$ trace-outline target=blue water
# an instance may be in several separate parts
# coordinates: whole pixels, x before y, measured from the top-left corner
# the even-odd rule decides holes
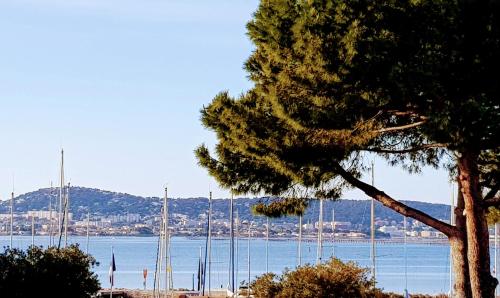
[[[90,237],[89,251],[101,264],[93,270],[98,274],[102,287],[109,287],[108,272],[112,245],[114,249],[117,270],[115,274],[115,286],[126,288],[143,288],[143,269],[148,268],[147,288],[152,288],[155,268],[158,237]],[[449,245],[407,244],[407,263],[408,289],[410,293],[447,293],[449,289]],[[377,260],[376,273],[378,286],[388,291],[403,293],[405,285],[404,272],[405,272],[404,249],[403,244],[378,244],[377,249]],[[196,278],[200,247],[204,248],[205,240],[173,237],[171,250],[174,288],[192,288],[193,275]],[[297,264],[297,241],[269,241],[269,271],[280,273],[286,268],[294,268]],[[370,245],[366,243],[336,243],[334,247],[329,243],[324,243],[324,257],[330,257],[334,250],[337,257],[345,261],[353,261],[364,267],[370,267]],[[222,239],[212,241],[212,288],[226,287],[228,282],[228,252],[229,240]],[[251,278],[264,273],[266,269],[265,239],[252,239],[250,242]],[[247,253],[247,239],[241,239],[239,243],[237,267],[239,272],[237,282],[248,281]],[[304,242],[302,246],[303,263],[315,263],[316,255],[316,242]],[[25,248],[31,244],[31,236],[18,236],[14,238],[14,247]],[[69,237],[69,243],[80,243],[81,249],[86,250],[86,237]],[[35,244],[47,246],[49,238],[41,236],[35,238]],[[3,235],[0,239],[0,248],[9,244],[9,237]]]

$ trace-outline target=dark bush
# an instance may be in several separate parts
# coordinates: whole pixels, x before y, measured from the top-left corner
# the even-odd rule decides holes
[[[98,265],[93,257],[82,252],[77,245],[73,245],[62,249],[52,248],[44,249],[40,247],[32,247],[25,251],[17,249],[6,249],[0,256],[0,297],[65,297],[86,298],[96,294],[100,287],[97,275],[90,271],[91,267]]]

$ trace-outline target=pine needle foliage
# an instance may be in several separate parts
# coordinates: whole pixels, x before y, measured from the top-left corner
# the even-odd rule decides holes
[[[226,92],[219,93],[201,112],[202,124],[216,133],[218,141],[213,156],[204,144],[195,150],[198,160],[220,184],[236,193],[264,193],[275,196],[310,199],[315,198],[338,199],[343,191],[351,186],[338,176],[340,171],[359,179],[368,167],[366,153],[375,154],[411,172],[419,172],[423,166],[439,167],[449,165],[453,168],[454,159],[459,152],[498,153],[500,134],[500,78],[497,74],[500,64],[500,7],[499,1],[383,0],[378,1],[360,0],[266,0],[261,2],[247,28],[255,49],[244,65],[254,85],[252,89],[238,97],[232,97]],[[494,182],[483,186],[485,191],[498,187],[497,173],[487,170],[482,176]],[[279,208],[275,205],[270,207],[269,214],[277,217]],[[290,213],[284,200],[282,214]]]

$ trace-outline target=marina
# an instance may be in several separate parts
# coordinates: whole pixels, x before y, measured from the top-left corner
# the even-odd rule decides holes
[[[0,201],[0,293],[1,297],[159,298],[218,297],[234,298],[405,297],[495,298],[499,297],[500,157],[500,1],[227,1],[9,0],[0,2],[2,86]]]
[[[110,257],[110,247],[113,246],[116,260],[115,288],[143,289],[143,269],[148,268],[147,288],[152,290],[154,280],[152,274],[155,270],[157,237],[90,237],[89,251],[101,265],[93,269],[98,276],[103,288],[109,287],[108,273]],[[449,292],[449,245],[444,243],[407,243],[408,289],[410,293],[424,293],[431,294]],[[200,247],[204,247],[206,239],[198,238],[171,237],[171,257],[173,277],[173,288],[191,289],[196,286],[196,277]],[[403,293],[405,286],[404,276],[405,268],[404,243],[389,242],[377,243],[377,285],[387,291]],[[286,268],[294,269],[298,262],[296,240],[283,240],[279,241],[269,240],[269,272],[280,273]],[[216,239],[212,241],[213,256],[211,284],[213,289],[227,288],[228,282],[229,239]],[[335,255],[345,261],[353,261],[366,268],[371,267],[371,242],[335,242]],[[250,239],[251,257],[251,278],[266,272],[266,239]],[[241,237],[238,242],[236,257],[237,274],[236,281],[238,285],[248,280],[247,263],[247,240]],[[316,260],[316,241],[302,241],[302,263],[314,264]],[[31,243],[31,236],[14,236],[14,247],[27,248]],[[86,237],[68,237],[69,244],[79,243],[81,248],[86,246]],[[324,241],[324,258],[329,258],[334,251],[330,242]],[[48,237],[38,236],[34,238],[36,245],[48,246]],[[9,236],[0,236],[0,246],[8,246]]]

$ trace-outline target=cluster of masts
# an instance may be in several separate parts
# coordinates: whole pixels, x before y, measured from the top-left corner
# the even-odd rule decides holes
[[[153,298],[169,297],[172,294],[173,286],[173,273],[171,263],[171,236],[168,224],[169,219],[168,204],[168,190],[165,188],[160,226],[157,250],[157,256],[154,277]],[[197,289],[202,297],[206,294],[211,295],[212,247],[212,192],[209,192],[207,222],[207,231],[205,247],[205,252],[203,255],[201,246],[200,251],[198,269],[198,278]],[[235,243],[238,248],[239,234],[239,228],[237,225],[235,230],[234,201],[234,195],[231,195],[229,210],[230,221],[229,270],[229,279],[228,290],[232,296],[237,295],[236,285],[238,284],[237,275],[234,270],[238,268],[238,249],[235,249]],[[323,225],[323,200],[320,200],[317,252],[317,264],[322,263],[323,245],[322,229]],[[374,215],[374,202],[372,201],[371,223],[372,225],[372,249],[371,253],[372,263],[372,272],[374,278],[375,274]],[[250,254],[251,226],[251,222],[248,222],[247,254],[248,286],[251,282]],[[302,266],[302,215],[299,220],[298,259],[298,265]],[[266,272],[269,272],[269,218],[266,221]],[[247,286],[247,294],[250,298],[250,288]],[[236,222],[239,223],[239,218],[236,212]],[[332,213],[333,221],[335,214],[333,209]],[[194,287],[194,275],[193,277],[193,289]]]
[[[49,196],[49,232],[48,230],[49,238],[49,247],[56,247],[61,248],[61,246],[67,247],[68,243],[69,207],[70,209],[70,183],[65,183],[64,162],[64,150],[61,150],[60,175],[60,182],[57,206],[53,206],[53,186],[51,182],[51,190]],[[15,201],[14,198],[14,189],[11,194],[10,209],[10,248],[13,248],[14,208]],[[32,216],[32,245],[34,245],[35,228],[34,225],[34,216]],[[88,226],[87,228],[87,240],[88,238]],[[87,242],[87,253],[88,251],[88,240]],[[64,243],[62,242],[64,237]]]
[[[57,234],[59,236],[58,241],[58,248],[60,248],[63,234],[64,232],[64,247],[66,247],[68,243],[68,235],[69,213],[69,197],[70,183],[66,184],[65,185],[64,165],[64,150],[61,150],[60,180],[59,195],[58,209],[57,224],[58,229]],[[52,232],[49,232],[49,246],[56,246],[53,242],[53,236]],[[49,215],[49,225],[52,226],[52,217],[53,216]],[[49,209],[49,213],[53,212]]]
[[[161,218],[157,252],[157,258],[155,267],[153,295],[154,298],[161,298],[162,274],[164,271],[164,289],[165,287],[164,297],[167,297],[170,293],[173,286],[173,279],[171,261],[170,237],[171,237],[168,226],[169,217],[168,206],[168,190],[166,187],[163,201],[162,214]]]
[[[203,297],[206,294],[211,295],[211,235],[212,192],[209,193],[209,206],[207,220],[207,235],[205,249],[205,262],[202,261],[202,252],[200,246],[200,258],[198,272],[198,290]],[[229,275],[228,294],[231,293],[231,297],[240,297],[235,287],[238,283],[237,278],[238,274],[235,275],[235,262],[238,269],[238,248],[235,252],[235,236],[240,230],[237,225],[235,234],[234,215],[234,196],[231,195],[229,210],[230,214],[230,230]],[[371,247],[370,251],[371,267],[371,274],[375,283],[376,271],[375,221],[375,202],[372,198],[370,215],[371,227]],[[317,247],[316,263],[321,265],[323,258],[323,209],[324,201],[320,199],[319,208],[319,217]],[[405,280],[404,293],[405,297],[409,297],[408,289],[407,260],[407,235],[406,231],[407,227],[407,219],[405,215],[404,220],[404,256],[405,270],[404,274]],[[251,282],[250,255],[251,223],[248,221],[248,244],[247,251],[248,287],[245,289],[249,298],[251,291],[249,286]],[[298,253],[297,251],[298,262],[298,266],[302,266],[302,216],[299,217]],[[266,258],[265,262],[266,272],[269,272],[269,218],[266,219]],[[167,281],[165,294],[172,287],[171,280],[172,274],[171,270],[166,270]],[[333,235],[335,235],[335,210],[332,210],[332,225]],[[374,166],[372,162],[372,184],[374,187]],[[164,255],[167,261],[167,267],[170,263],[169,255]],[[206,282],[205,275],[208,275],[208,291],[205,286]],[[163,211],[167,209],[166,193]],[[168,235],[163,238],[168,248]],[[236,248],[238,244],[239,235],[236,235]],[[335,243],[333,249],[332,256],[335,257]],[[168,219],[168,215],[164,213],[164,218]],[[239,218],[235,221],[239,224]],[[168,231],[168,225],[164,228]],[[453,282],[450,275],[450,283]],[[153,297],[160,297],[159,291],[157,296]],[[194,277],[193,279],[193,289],[194,287]],[[168,221],[163,224],[167,225]],[[160,232],[160,239],[162,237]]]
[[[154,298],[161,298],[162,283],[165,290],[163,296],[167,298],[173,288],[173,275],[171,263],[170,235],[168,224],[168,195],[167,188],[165,188],[157,252],[156,269],[154,275]],[[61,248],[63,236],[65,248],[68,244],[68,232],[70,200],[69,199],[70,183],[65,184],[64,161],[64,150],[61,150],[60,181],[57,209],[57,230],[54,232],[53,217],[52,192],[53,187],[51,182],[51,193],[49,197],[49,247],[56,246],[55,240],[57,236],[57,247]],[[198,289],[203,296],[206,291],[206,275],[208,275],[208,295],[210,295],[211,281],[211,248],[212,233],[211,229],[212,205],[212,192],[209,196],[209,206],[207,220],[207,235],[205,249],[205,260],[202,262],[202,250],[200,246],[200,259],[198,271]],[[234,201],[233,194],[230,200],[230,227],[229,282],[228,288],[233,294],[238,290],[234,287],[237,283],[237,273],[235,276],[235,267],[238,268],[238,251],[235,246]],[[374,281],[376,276],[375,226],[374,222],[375,216],[375,202],[372,198],[371,203],[371,274]],[[323,253],[323,200],[320,199],[316,264],[322,263]],[[302,216],[299,216],[298,255],[298,265],[302,266]],[[14,192],[12,190],[10,209],[10,247],[13,248],[13,226]],[[251,280],[250,269],[250,251],[251,223],[248,222],[248,250],[247,254],[248,284]],[[266,272],[269,272],[269,218],[266,222]],[[404,216],[405,272],[405,296],[408,296],[407,285],[406,230],[407,220]],[[454,224],[453,219],[454,205],[452,193],[451,216],[451,224]],[[450,263],[450,296],[452,293],[452,267]],[[32,217],[32,245],[34,245],[34,217]],[[374,167],[372,162],[372,185],[374,185]],[[89,241],[88,224],[87,225],[87,254]],[[332,223],[336,212],[332,209]],[[236,235],[236,247],[238,247],[238,235]],[[87,214],[87,224],[89,221],[89,214]],[[246,288],[249,295],[250,289]],[[495,249],[495,260],[496,258],[496,247]],[[496,260],[495,262],[495,273],[496,271]],[[238,226],[235,231],[239,231]],[[495,237],[495,247],[497,242]],[[332,226],[334,232],[335,227]]]

